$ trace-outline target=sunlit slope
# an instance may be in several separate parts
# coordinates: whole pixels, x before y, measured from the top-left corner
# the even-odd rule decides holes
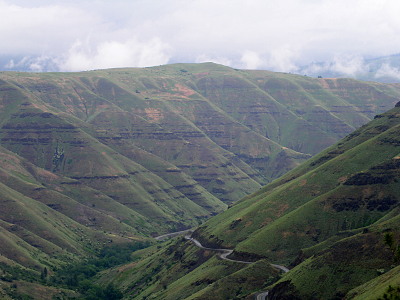
[[[275,261],[292,262],[300,249],[317,244],[341,231],[364,227],[372,224],[384,216],[398,204],[398,164],[399,144],[398,140],[400,127],[399,120],[399,107],[381,115],[367,125],[359,129],[336,145],[329,148],[304,164],[253,195],[244,199],[227,211],[212,219],[198,230],[198,235],[206,241],[210,243],[232,247],[241,255],[251,254],[269,258]]]

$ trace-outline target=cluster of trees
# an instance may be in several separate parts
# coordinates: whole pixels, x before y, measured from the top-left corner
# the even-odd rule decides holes
[[[86,261],[68,265],[61,269],[57,270],[55,274],[50,280],[52,284],[65,287],[69,289],[78,290],[82,295],[83,299],[88,300],[98,300],[105,299],[110,300],[121,299],[124,295],[111,284],[105,286],[100,286],[94,283],[93,277],[99,272],[108,268],[118,265],[126,263],[130,261],[132,252],[150,246],[150,242],[137,242],[130,244],[109,246],[103,249],[97,257],[90,259]]]
[[[393,253],[395,262],[400,262],[400,243],[396,242],[393,232],[386,232],[384,235],[384,243],[390,248]]]
[[[396,241],[395,236],[393,232],[386,232],[384,235],[384,242],[390,249],[393,253],[395,262],[398,263],[400,262],[400,243]],[[383,298],[378,298],[378,300],[400,300],[400,286],[396,287],[392,287],[390,284],[386,291],[382,297]]]
[[[379,298],[376,300],[400,300],[400,287],[395,288],[389,285],[389,286],[386,291],[386,293],[381,297],[383,298]]]

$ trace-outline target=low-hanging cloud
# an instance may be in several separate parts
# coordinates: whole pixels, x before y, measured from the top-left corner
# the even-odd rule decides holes
[[[242,56],[241,59],[242,64],[243,62],[243,68],[248,69],[256,69],[260,68],[263,64],[263,61],[259,54],[253,51],[245,51]]]
[[[374,76],[379,79],[380,78],[391,78],[395,79],[400,80],[400,69],[397,67],[390,66],[388,63],[384,63],[376,72]]]
[[[131,39],[123,42],[117,41],[106,41],[96,45],[94,49],[90,43],[84,43],[77,41],[65,55],[60,59],[59,66],[61,70],[72,71],[87,70],[103,68],[132,67],[145,67],[151,65],[157,65],[166,64],[169,60],[170,56],[168,54],[169,46],[156,37],[146,42],[141,42],[136,39]]]
[[[331,61],[327,61],[323,63],[312,63],[302,68],[302,72],[306,74],[313,74],[311,75],[326,73],[341,74],[345,74],[349,76],[355,76],[359,74],[363,74],[369,71],[369,66],[365,61],[363,57],[359,56],[349,55],[335,55]]]
[[[200,62],[209,60],[234,67],[251,69],[260,68],[288,72],[299,72],[306,64],[310,68],[321,68],[321,64],[313,64],[313,62],[328,62],[324,67],[354,75],[364,68],[361,63],[366,58],[386,55],[400,52],[400,40],[397,35],[400,30],[400,19],[397,14],[400,9],[400,2],[396,0],[371,1],[367,0],[319,0],[285,0],[279,1],[249,0],[245,3],[241,0],[200,0],[190,1],[176,0],[130,1],[62,0],[58,1],[44,0],[0,0],[0,35],[2,39],[0,55],[12,58],[4,65],[17,67],[23,58],[31,63],[27,66],[33,70],[45,70],[50,67],[68,71],[129,66],[143,67],[173,62]],[[382,71],[394,72],[388,67]]]

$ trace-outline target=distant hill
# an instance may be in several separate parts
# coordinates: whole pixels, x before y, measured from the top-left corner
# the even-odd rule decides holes
[[[295,67],[295,74],[310,76],[315,78],[319,77],[328,78],[349,78],[366,81],[390,83],[400,83],[400,53],[376,57],[367,57],[347,55],[339,55],[329,60],[311,62],[301,65]],[[0,69],[6,71],[41,72],[60,72],[59,62],[55,57],[19,56],[8,56],[0,55]]]
[[[250,196],[246,197],[221,214],[212,218],[194,232],[193,236],[210,248],[233,248],[233,258],[248,261],[257,261],[251,265],[220,260],[210,251],[201,250],[183,239],[172,241],[158,252],[120,274],[111,271],[103,276],[103,282],[112,281],[134,298],[149,297],[172,299],[251,299],[256,292],[269,290],[269,299],[360,299],[373,299],[398,293],[400,278],[398,270],[400,235],[399,227],[400,175],[400,102],[392,110],[377,116],[370,122],[303,164]],[[287,265],[291,270],[282,276],[267,263]],[[151,273],[152,280],[145,283],[139,280]],[[147,271],[143,269],[144,265],[153,267]],[[162,266],[159,261],[170,261]],[[134,274],[141,274],[140,279]],[[137,286],[133,291],[130,286]]]

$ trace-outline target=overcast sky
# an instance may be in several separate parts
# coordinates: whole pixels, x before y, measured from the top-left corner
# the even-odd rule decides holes
[[[344,68],[359,68],[363,59],[400,53],[400,1],[396,0],[133,0],[129,1],[117,0],[71,0],[67,1],[45,0],[0,0],[0,56],[5,60],[0,69],[14,68],[24,64],[34,71],[40,71],[49,67],[65,71],[75,71],[116,67],[143,67],[178,62],[200,62],[211,61],[238,68],[261,69],[290,72],[296,72],[299,66],[321,61],[335,62],[337,66]]]

